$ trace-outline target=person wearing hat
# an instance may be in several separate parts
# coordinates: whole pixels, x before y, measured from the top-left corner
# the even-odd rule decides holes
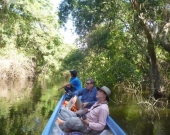
[[[72,117],[70,114],[68,118],[64,119],[58,118],[56,122],[61,128],[68,131],[73,130],[78,131],[83,133],[87,133],[91,132],[95,133],[99,133],[105,128],[106,124],[106,120],[108,115],[109,115],[109,111],[108,104],[109,96],[111,93],[110,89],[108,87],[104,86],[100,88],[98,88],[97,94],[96,96],[98,100],[90,109],[86,109],[84,112],[85,114],[80,118],[73,114]],[[70,111],[71,110],[67,110],[68,113],[73,113],[68,111]],[[62,108],[61,111],[60,113],[62,113]]]
[[[70,94],[70,96],[66,98],[69,98],[67,99],[71,98],[71,92],[72,93],[77,90],[80,90],[82,87],[81,81],[80,80],[77,76],[77,71],[75,70],[70,70],[70,77],[71,75],[69,83],[66,84],[59,88],[58,87],[58,91],[64,88],[65,91],[69,94]]]

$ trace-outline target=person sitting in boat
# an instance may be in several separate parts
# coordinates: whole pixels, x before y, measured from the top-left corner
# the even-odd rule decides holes
[[[84,112],[86,112],[86,114],[82,115],[84,117],[76,117],[76,114],[69,110],[65,109],[61,110],[59,114],[59,116],[62,116],[64,111],[68,113],[68,117],[64,118],[59,117],[56,122],[61,128],[62,129],[66,131],[78,131],[84,133],[89,133],[93,131],[95,134],[101,131],[105,128],[106,124],[106,121],[107,117],[109,114],[108,102],[106,101],[109,101],[109,96],[111,92],[109,88],[105,86],[104,86],[100,88],[99,87],[96,96],[98,100],[90,109],[84,109]]]
[[[95,87],[95,83],[94,79],[90,78],[86,80],[86,87],[80,90],[74,92],[73,94],[73,98],[71,99],[70,100],[67,106],[68,109],[70,109],[72,105],[75,105],[78,110],[81,109],[86,108],[90,108],[97,100],[96,96],[97,92],[97,88]],[[79,98],[80,97],[82,98]]]
[[[58,91],[64,88],[64,89],[68,94],[70,96],[67,96],[67,99],[70,99],[72,97],[72,93],[77,90],[80,90],[82,87],[81,81],[80,80],[77,76],[77,71],[75,70],[70,70],[70,77],[71,75],[69,83],[66,84],[59,88],[58,87]]]

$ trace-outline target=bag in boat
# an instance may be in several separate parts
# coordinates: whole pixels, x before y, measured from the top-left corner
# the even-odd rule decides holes
[[[74,105],[71,104],[70,106],[69,101],[67,101],[65,100],[63,104],[63,106],[68,108],[72,111],[75,112],[77,112],[78,109],[77,108],[74,103]],[[70,107],[68,107],[68,106],[69,106]]]

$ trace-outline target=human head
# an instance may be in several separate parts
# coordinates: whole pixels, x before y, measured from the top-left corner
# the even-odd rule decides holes
[[[95,83],[94,79],[90,78],[86,80],[86,87],[89,91],[90,90],[94,87]]]
[[[75,70],[70,70],[70,73],[72,77],[76,77],[77,75],[77,71]]]
[[[106,96],[106,100],[109,101],[109,96],[111,93],[110,89],[108,87],[104,86],[103,86],[100,88],[97,87],[98,92],[99,90],[103,91],[103,92]]]

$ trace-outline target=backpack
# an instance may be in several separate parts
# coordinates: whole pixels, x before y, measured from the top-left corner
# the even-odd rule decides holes
[[[78,132],[70,132],[72,133],[68,133],[68,135],[84,135],[82,133]]]

